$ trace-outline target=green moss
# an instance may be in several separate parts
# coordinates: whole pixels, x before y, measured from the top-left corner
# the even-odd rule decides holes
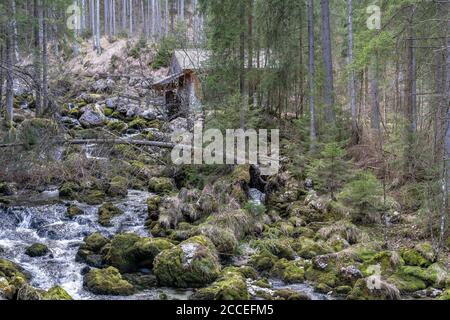
[[[307,294],[295,291],[296,290],[288,289],[281,289],[274,292],[274,295],[277,300],[311,300],[311,299]]]
[[[104,204],[98,209],[99,220],[98,218],[99,223],[103,226],[109,226],[111,222],[111,219],[115,216],[123,214],[123,211],[121,210],[113,204],[109,202]]]
[[[49,251],[48,247],[46,245],[38,243],[35,243],[26,249],[25,253],[29,256],[32,257],[38,257],[45,256]]]
[[[332,288],[336,287],[338,284],[338,277],[336,273],[336,270],[324,271],[316,270],[311,266],[306,269],[305,274],[305,279],[309,281],[311,281],[318,284],[324,284]]]
[[[250,174],[250,166],[248,165],[240,165],[236,166],[232,174],[231,175],[231,180],[235,183],[242,183],[249,184],[251,179]]]
[[[146,202],[147,203],[148,211],[148,212],[150,215],[157,211],[161,202],[161,197],[156,195],[149,197]]]
[[[82,196],[80,199],[81,201],[86,203],[90,205],[98,205],[102,203],[106,196],[105,192],[103,190],[95,189],[91,189],[93,190],[89,190],[82,194]]]
[[[163,177],[152,177],[149,181],[149,191],[157,193],[166,194],[171,192],[174,191],[175,187],[173,180],[169,178]]]
[[[381,269],[381,275],[390,275],[396,272],[399,267],[404,265],[404,261],[397,252],[391,251],[383,251],[376,254],[371,258],[365,262],[361,268],[361,271],[367,276],[373,274],[373,267],[379,265]]]
[[[54,286],[45,293],[43,295],[43,300],[73,300],[71,296],[62,288],[58,286]]]
[[[352,290],[352,287],[348,286],[340,286],[336,288],[336,293],[341,295],[345,295],[349,294]]]
[[[134,288],[128,281],[124,280],[119,272],[115,267],[109,267],[105,269],[92,269],[85,275],[84,280],[84,285],[86,289],[96,294],[111,295],[130,295],[134,293]]]
[[[298,239],[298,243],[300,247],[297,251],[298,255],[303,258],[307,259],[311,259],[315,256],[333,252],[333,249],[327,245],[327,244],[320,240],[319,241],[315,241],[311,239],[303,237],[302,237]]]
[[[401,251],[401,255],[403,259],[407,265],[425,267],[429,266],[432,262],[426,258],[420,253],[415,249],[404,249],[402,250]]]
[[[304,281],[305,277],[305,273],[303,265],[300,261],[289,261],[285,259],[280,259],[282,260],[277,261],[271,271],[272,276],[278,277],[287,283],[300,283]]]
[[[140,130],[148,128],[148,125],[147,120],[139,117],[135,119],[128,124],[128,127],[132,129]]]
[[[388,278],[388,282],[394,284],[401,292],[406,293],[411,293],[420,290],[426,289],[427,287],[426,282],[412,275],[406,274],[405,272],[401,271],[397,273]]]
[[[348,300],[396,300],[400,299],[400,295],[398,289],[391,285],[384,282],[380,282],[380,288],[376,289],[377,288],[369,289],[367,285],[367,279],[358,279],[355,284],[352,290],[347,297]]]
[[[0,258],[0,278],[5,278],[8,280],[9,284],[14,286],[18,286],[26,282],[27,281],[27,277],[24,273],[22,268],[10,261],[5,259]]]
[[[269,239],[265,240],[258,240],[251,242],[251,246],[258,249],[262,251],[268,251],[279,258],[284,258],[289,260],[293,260],[295,258],[296,254],[292,248],[289,240],[285,239]]]
[[[59,189],[59,196],[63,198],[74,199],[75,199],[79,191],[81,191],[81,189],[79,185],[73,182],[64,182]]]
[[[135,255],[134,251],[135,249],[134,245],[141,239],[138,235],[131,233],[127,233],[116,235],[112,240],[109,249],[106,253],[104,257],[105,261],[110,265],[118,269],[123,273],[128,272],[134,271],[136,268],[136,264]]]
[[[120,197],[125,197],[128,193],[128,181],[126,178],[119,176],[115,176],[117,177],[112,178],[109,184],[108,193],[109,196],[115,197],[119,196]]]
[[[450,289],[448,289],[442,293],[439,297],[439,300],[450,300]]]
[[[113,131],[119,133],[123,133],[128,129],[128,125],[125,123],[121,121],[110,121],[109,123],[108,121],[107,128],[108,130]],[[113,116],[117,115],[115,113],[111,115]]]
[[[100,252],[102,248],[110,242],[109,240],[100,233],[99,232],[95,232],[84,239],[84,243],[82,246],[82,248],[95,252]]]
[[[225,228],[221,228],[217,226],[210,224],[204,224],[197,229],[197,233],[205,236],[209,238],[214,244],[220,255],[221,254],[232,254],[237,250],[238,242],[233,232],[229,229]]]
[[[75,205],[70,205],[67,209],[67,216],[72,219],[73,218],[77,216],[85,214],[84,213],[84,211],[77,206]]]
[[[138,267],[143,267],[147,268],[152,269],[154,260],[158,254],[165,250],[173,248],[174,246],[172,243],[165,239],[159,238],[143,238],[135,242],[131,250],[131,254]]]
[[[106,107],[104,109],[104,115],[108,117],[112,115],[114,111],[113,109]]]
[[[163,251],[155,258],[153,271],[161,285],[186,288],[187,287],[201,287],[212,282],[219,276],[221,268],[214,246],[210,240],[201,236],[197,236],[184,241],[177,246],[173,248]]]
[[[249,295],[245,279],[240,273],[234,271],[227,268],[222,273],[219,279],[209,286],[205,288],[198,290],[194,295],[194,299],[209,300],[249,300]]]
[[[257,270],[261,272],[268,271],[272,269],[275,264],[277,260],[276,256],[275,256],[271,253],[268,251],[262,251],[262,252],[252,255],[249,262],[251,266],[252,266]]]

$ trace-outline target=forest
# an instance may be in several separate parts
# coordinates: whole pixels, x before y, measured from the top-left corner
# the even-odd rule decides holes
[[[0,300],[450,300],[450,0],[1,0],[0,5]],[[187,148],[182,158],[173,159],[179,145]]]

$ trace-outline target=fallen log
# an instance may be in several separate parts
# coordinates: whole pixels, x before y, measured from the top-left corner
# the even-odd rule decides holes
[[[72,144],[76,145],[91,144],[117,144],[115,145],[126,144],[144,146],[156,147],[170,149],[176,146],[172,143],[156,141],[137,140],[125,139],[73,139],[71,140],[63,140],[54,142],[57,144]],[[24,146],[26,143],[8,143],[6,144],[0,144],[0,148],[9,148],[13,147]]]
[[[82,144],[129,144],[134,145],[147,146],[165,148],[170,149],[168,148],[173,148],[176,144],[166,142],[154,141],[141,140],[123,139],[74,139],[72,140],[67,140],[63,143],[79,145]]]

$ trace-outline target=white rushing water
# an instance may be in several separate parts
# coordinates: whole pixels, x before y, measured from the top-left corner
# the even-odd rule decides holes
[[[96,296],[83,289],[83,278],[81,271],[87,265],[74,261],[77,251],[85,236],[97,231],[109,237],[119,233],[133,232],[141,236],[150,236],[144,226],[147,215],[146,199],[149,197],[149,193],[140,191],[130,191],[128,196],[124,200],[114,203],[125,212],[124,214],[113,218],[111,227],[104,227],[98,224],[97,206],[90,206],[74,202],[86,213],[71,219],[66,216],[67,206],[59,203],[35,206],[23,206],[0,208],[0,256],[15,262],[26,270],[31,276],[31,283],[34,287],[46,290],[56,285],[61,285],[74,299],[157,299],[160,293],[164,291],[171,299],[181,299],[186,298],[187,291],[159,289],[144,291],[129,297],[116,297]],[[51,254],[42,257],[32,258],[25,254],[25,250],[33,243],[43,243],[49,247]]]

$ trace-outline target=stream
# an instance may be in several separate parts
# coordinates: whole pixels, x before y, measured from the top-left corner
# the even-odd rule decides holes
[[[114,203],[123,210],[124,214],[113,218],[111,227],[104,227],[99,224],[97,211],[99,206],[93,206],[75,202],[64,202],[59,201],[57,189],[51,189],[34,196],[20,195],[13,206],[0,206],[0,258],[5,258],[12,261],[25,269],[31,279],[30,285],[40,289],[47,290],[56,285],[62,286],[74,299],[87,300],[153,300],[158,299],[163,292],[168,299],[187,300],[193,291],[189,289],[157,288],[143,291],[131,296],[102,296],[91,293],[84,289],[82,271],[87,265],[76,261],[76,254],[85,237],[95,232],[101,232],[104,236],[111,237],[119,233],[132,232],[142,236],[150,236],[144,225],[148,214],[147,210],[146,199],[150,196],[149,192],[130,190],[126,198]],[[308,294],[314,300],[328,299],[325,295],[314,293],[313,287],[307,284],[287,285],[277,280],[272,280],[274,289],[288,288]],[[51,253],[43,257],[32,258],[25,254],[26,248],[35,243],[42,243],[48,246]],[[71,219],[66,216],[67,205],[74,204],[80,207],[86,213]]]

